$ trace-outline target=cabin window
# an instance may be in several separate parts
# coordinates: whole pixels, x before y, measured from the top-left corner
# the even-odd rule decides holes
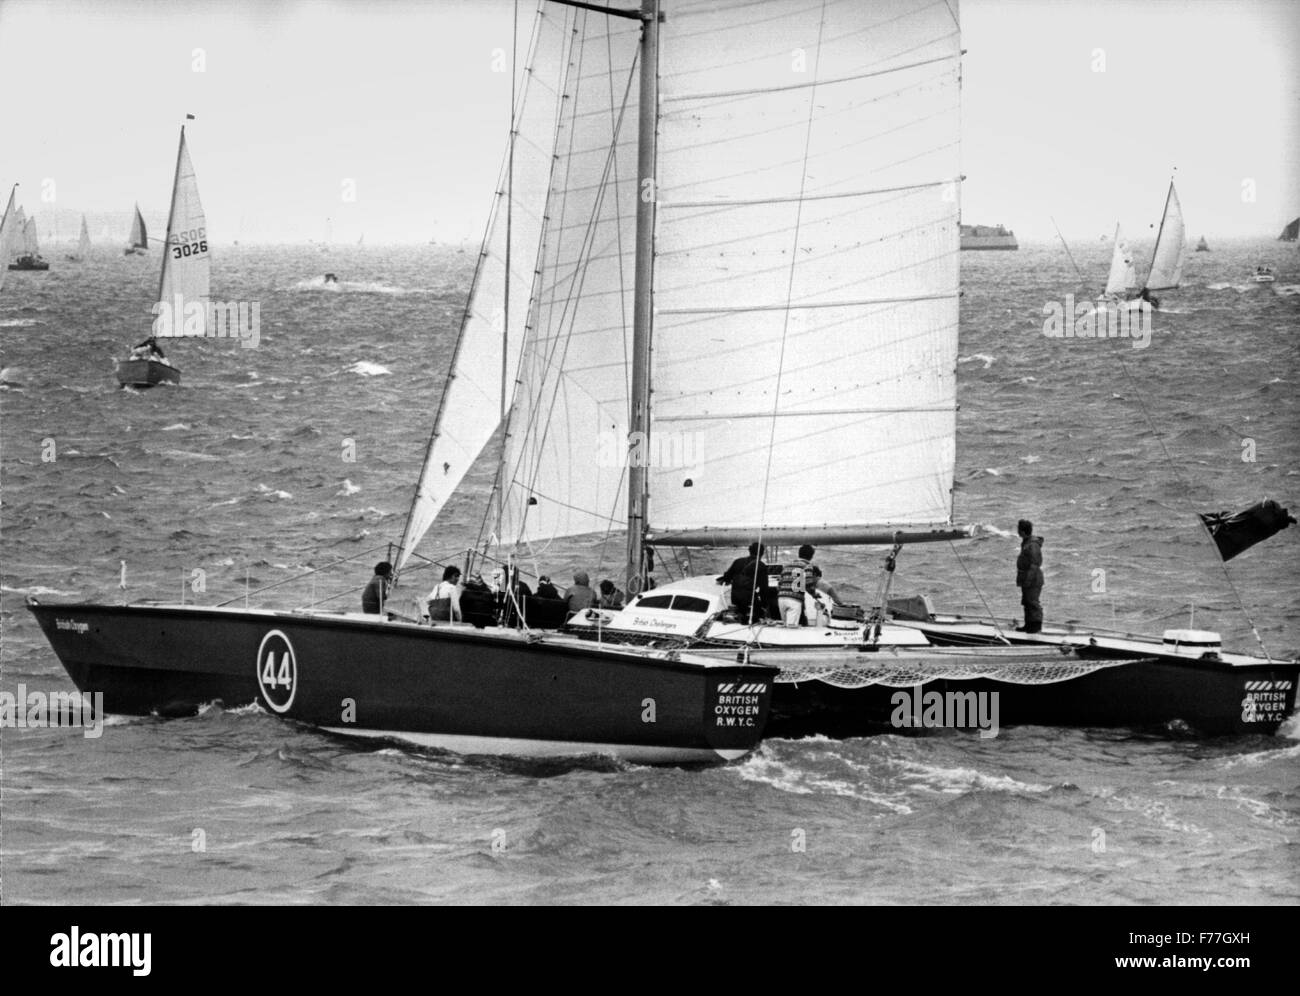
[[[636,603],[636,607],[646,609],[668,609],[672,600],[672,596],[666,594],[643,597]]]
[[[673,603],[672,608],[680,611],[700,613],[705,613],[709,611],[710,603],[707,599],[695,596],[677,595]]]

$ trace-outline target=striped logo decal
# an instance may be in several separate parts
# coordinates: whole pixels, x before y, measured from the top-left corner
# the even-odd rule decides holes
[[[717,690],[718,694],[757,694],[765,691],[768,687],[766,683],[748,683],[738,685],[734,683],[725,683],[718,686]]]
[[[1250,681],[1246,682],[1244,687],[1246,691],[1288,691],[1291,687],[1291,681]]]

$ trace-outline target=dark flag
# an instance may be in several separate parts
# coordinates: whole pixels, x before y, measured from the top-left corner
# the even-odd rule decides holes
[[[1271,499],[1267,499],[1241,511],[1200,514],[1200,518],[1214,540],[1224,561],[1230,560],[1250,547],[1264,540],[1297,521],[1287,510]]]

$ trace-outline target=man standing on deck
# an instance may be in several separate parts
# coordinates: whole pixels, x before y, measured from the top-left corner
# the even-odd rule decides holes
[[[1029,520],[1021,519],[1018,524],[1018,533],[1021,538],[1021,548],[1017,560],[1017,586],[1021,588],[1024,613],[1024,625],[1016,628],[1017,632],[1034,633],[1041,632],[1043,615],[1040,599],[1044,578],[1041,568],[1042,560],[1042,536],[1034,537],[1032,524]]]
[[[376,564],[373,577],[364,590],[362,597],[362,609],[364,613],[373,614],[379,614],[383,612],[383,606],[387,599],[391,584],[392,565],[386,561]]]

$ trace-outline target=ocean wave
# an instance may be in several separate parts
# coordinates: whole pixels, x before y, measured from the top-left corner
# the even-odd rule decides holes
[[[367,361],[358,361],[348,368],[349,372],[355,373],[364,376],[374,376],[391,375],[391,371],[387,367]]]

